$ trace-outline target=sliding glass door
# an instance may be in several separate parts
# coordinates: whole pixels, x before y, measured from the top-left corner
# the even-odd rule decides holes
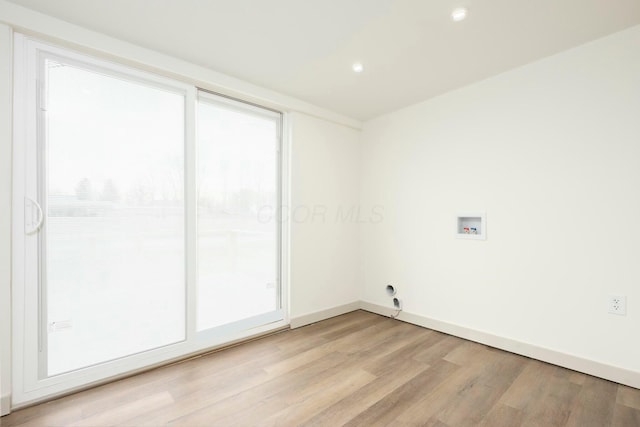
[[[185,340],[185,206],[184,199],[185,95],[163,87],[157,87],[88,68],[63,59],[43,57],[41,64],[46,90],[46,123],[40,139],[40,201],[45,218],[41,235],[41,292],[43,316],[46,320],[46,372],[48,376],[73,370]]]
[[[280,204],[281,113],[197,90],[193,86],[66,51],[17,36],[14,173],[14,396],[16,403],[29,401],[285,325],[281,291],[281,227],[274,214]]]

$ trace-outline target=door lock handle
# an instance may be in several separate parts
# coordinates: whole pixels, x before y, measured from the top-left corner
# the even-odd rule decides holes
[[[32,235],[38,232],[42,226],[44,221],[44,216],[43,211],[40,205],[34,200],[30,198],[25,196],[25,209],[26,207],[26,201],[29,201],[32,205],[36,207],[38,212],[38,219],[36,225],[32,228],[28,230],[26,222],[25,220],[25,235]]]

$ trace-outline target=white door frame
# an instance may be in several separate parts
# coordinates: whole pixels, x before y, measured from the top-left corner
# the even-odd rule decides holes
[[[13,34],[12,29],[6,25],[0,24],[0,120],[2,121],[0,139],[0,207],[0,272],[0,416],[9,414],[11,405],[11,264],[11,209],[12,155],[12,106]]]
[[[12,305],[13,311],[12,374],[12,406],[16,408],[47,398],[102,382],[108,379],[128,374],[248,337],[286,326],[288,322],[288,284],[288,222],[281,223],[281,306],[276,315],[261,320],[270,323],[248,328],[241,323],[235,328],[226,325],[214,334],[195,334],[195,316],[196,256],[194,252],[196,246],[196,180],[195,125],[197,92],[195,86],[97,59],[46,44],[22,35],[15,34],[14,64],[13,171],[12,280],[13,284]],[[25,196],[37,200],[37,184],[35,174],[37,154],[38,92],[37,60],[40,54],[56,55],[87,64],[95,64],[102,69],[170,87],[183,92],[186,98],[185,196],[186,210],[186,243],[187,247],[186,268],[187,298],[187,337],[185,341],[99,365],[47,378],[38,378],[38,356],[38,312],[37,307],[38,269],[25,267],[27,255],[36,253],[38,249],[37,235],[25,236]],[[284,204],[289,196],[288,139],[283,131],[281,158],[282,183],[280,193]]]

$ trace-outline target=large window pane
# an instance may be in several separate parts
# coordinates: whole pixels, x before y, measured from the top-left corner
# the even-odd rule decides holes
[[[48,374],[53,375],[173,343],[185,339],[185,264],[184,145],[185,141],[184,96],[156,87],[103,74],[56,61],[46,60],[45,67],[47,82],[47,135],[44,153],[47,218],[45,232],[45,266]]]
[[[277,154],[279,117],[269,113],[262,114],[253,109],[205,100],[200,101],[198,111],[198,289],[197,323],[198,330],[208,329],[273,311],[278,308],[278,228],[274,213],[278,200],[278,159]]]

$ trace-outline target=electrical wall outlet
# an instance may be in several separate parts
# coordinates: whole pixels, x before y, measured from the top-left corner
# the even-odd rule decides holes
[[[398,310],[402,310],[402,300],[401,300],[398,298],[393,298],[393,304],[395,309]]]
[[[610,295],[609,298],[609,302],[608,306],[609,306],[608,312],[611,314],[622,315],[626,315],[626,296],[616,295]]]

